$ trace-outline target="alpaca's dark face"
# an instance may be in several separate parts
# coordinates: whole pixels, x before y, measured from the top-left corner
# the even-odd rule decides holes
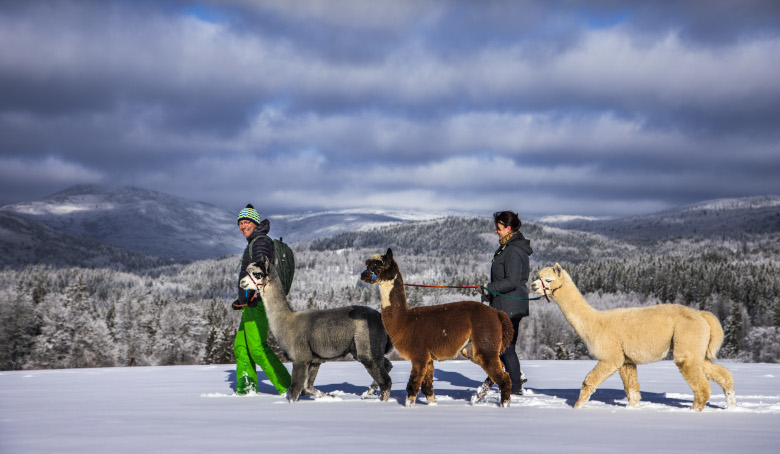
[[[391,280],[395,278],[397,268],[392,256],[392,250],[388,248],[388,253],[384,255],[376,255],[366,260],[366,268],[361,274],[360,279],[364,282],[371,284]]]

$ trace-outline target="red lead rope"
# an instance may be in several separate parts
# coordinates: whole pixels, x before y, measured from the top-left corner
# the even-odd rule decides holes
[[[406,286],[418,287],[435,288],[447,288],[468,289],[477,289],[481,287],[482,286],[456,286],[436,285],[432,285],[412,284],[403,284]]]
[[[482,286],[456,286],[434,285],[410,284],[403,284],[406,286],[418,287],[437,288],[444,288],[467,289],[483,289],[496,295],[511,299],[526,301],[532,301],[541,299],[543,296],[548,302],[550,301],[546,294],[535,298],[519,298],[507,295],[504,295],[494,291]]]

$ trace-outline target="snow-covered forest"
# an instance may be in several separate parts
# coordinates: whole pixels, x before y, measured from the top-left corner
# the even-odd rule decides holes
[[[39,266],[0,270],[0,370],[59,368],[158,365],[221,364],[233,362],[232,343],[240,313],[229,308],[236,295],[237,256],[216,260],[207,260],[126,271],[103,268],[59,268]],[[727,336],[719,357],[749,362],[780,362],[780,282],[777,235],[746,235],[739,238],[697,240],[678,238],[650,244],[634,244],[598,235],[527,223],[522,230],[536,251],[531,257],[534,270],[559,262],[568,270],[590,304],[601,309],[673,302],[711,311],[721,320]],[[490,261],[497,243],[490,219],[453,217],[430,221],[412,222],[360,232],[343,233],[330,238],[294,244],[297,268],[290,300],[296,309],[323,308],[357,304],[379,308],[378,289],[358,282],[366,258],[392,247],[407,284],[475,285],[487,282]],[[587,349],[554,304],[541,300],[532,302],[531,315],[520,324],[519,352],[522,359],[588,359]],[[407,286],[409,305],[428,305],[480,297],[472,290],[428,289]]]

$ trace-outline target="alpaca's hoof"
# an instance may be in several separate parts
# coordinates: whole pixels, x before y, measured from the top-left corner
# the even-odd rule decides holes
[[[311,396],[315,398],[329,397],[333,397],[332,395],[324,393],[320,391],[315,388],[309,388],[311,389],[304,390],[301,395],[307,395]]]
[[[639,403],[641,399],[641,393],[637,391],[633,390],[629,391],[627,395],[628,401],[628,405],[633,408],[637,408],[639,407]]]
[[[696,411],[701,411],[705,408],[706,404],[706,402],[697,402],[695,400],[691,407],[691,410]]]
[[[471,399],[471,403],[474,404],[480,402],[484,400],[493,383],[486,380],[476,391],[475,395],[473,395]]]
[[[510,407],[511,398],[507,400],[501,402],[501,407],[503,408]]]
[[[734,391],[730,391],[726,393],[726,397],[727,407],[736,407],[736,398],[735,393]]]
[[[293,390],[288,390],[286,394],[287,400],[290,402],[296,402],[302,394],[303,390],[297,392],[291,391]]]
[[[584,408],[586,404],[587,401],[577,401],[574,406],[575,410],[576,409]]]
[[[362,399],[365,399],[373,395],[379,387],[379,386],[376,381],[373,381],[370,386],[368,390],[364,392],[361,396]]]
[[[406,399],[405,406],[408,408],[410,408],[414,406],[415,402],[415,397],[409,397]]]
[[[430,395],[432,396],[426,396],[427,401],[429,405],[437,405],[438,403],[436,398],[435,395]]]
[[[380,401],[385,402],[389,401],[390,395],[390,390],[388,389],[383,391],[382,391],[380,395]]]

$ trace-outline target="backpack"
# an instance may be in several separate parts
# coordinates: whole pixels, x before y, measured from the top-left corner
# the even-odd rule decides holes
[[[275,261],[275,267],[285,293],[289,294],[293,279],[295,270],[295,260],[293,250],[280,238],[277,240],[272,238]],[[252,260],[252,247],[255,240],[262,237],[270,238],[266,235],[259,235],[251,240],[248,248],[250,263]]]

